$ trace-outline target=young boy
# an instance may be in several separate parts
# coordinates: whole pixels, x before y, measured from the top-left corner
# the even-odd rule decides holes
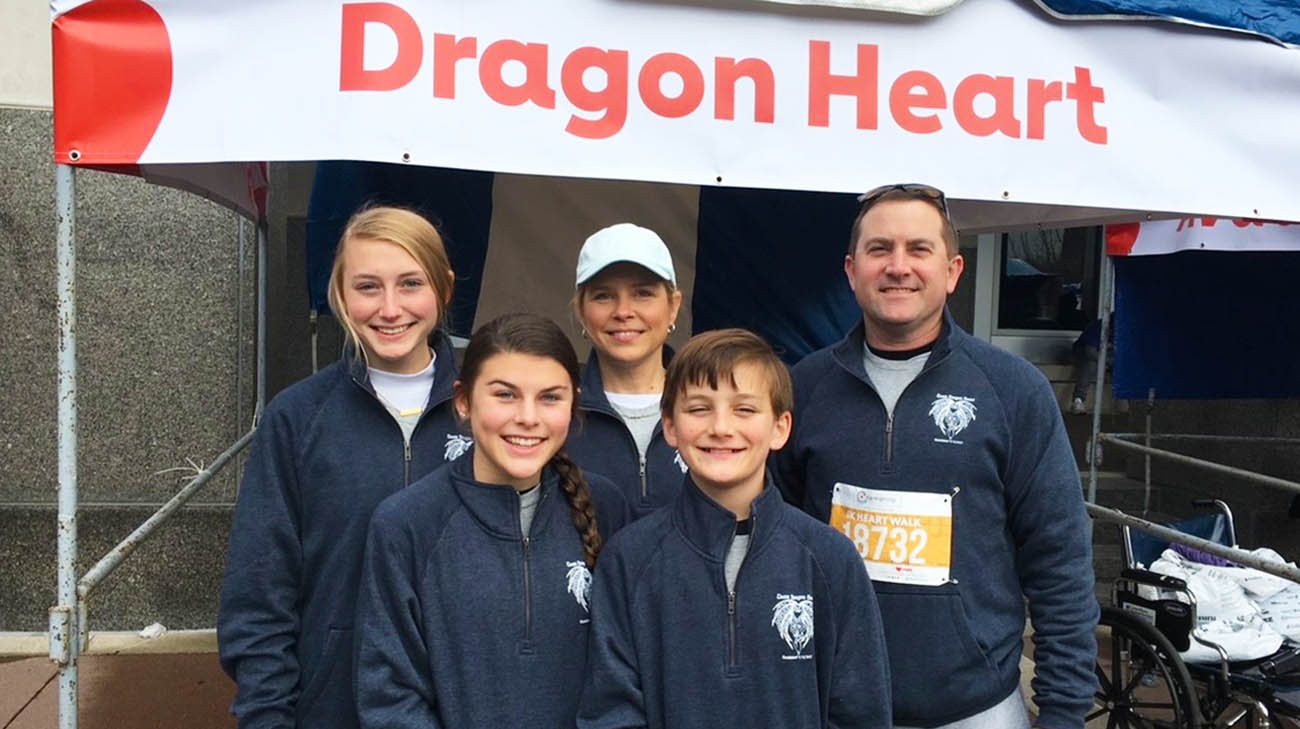
[[[892,725],[888,661],[877,604],[865,569],[852,541],[786,503],[765,473],[768,453],[784,445],[791,428],[792,384],[784,366],[765,342],[746,330],[726,329],[694,336],[669,364],[661,406],[664,435],[690,468],[677,501],[624,528],[602,551],[592,585],[588,672],[577,724],[583,729],[630,728],[817,727],[889,729]]]

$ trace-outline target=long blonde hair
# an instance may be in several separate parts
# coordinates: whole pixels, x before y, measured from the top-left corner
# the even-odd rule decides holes
[[[431,222],[415,211],[395,206],[373,206],[360,208],[347,222],[336,250],[331,272],[328,290],[328,300],[331,309],[343,327],[349,341],[357,352],[364,358],[365,353],[359,333],[347,313],[343,298],[344,277],[343,262],[345,249],[349,241],[358,238],[380,240],[392,243],[402,248],[418,263],[434,289],[439,301],[439,326],[444,321],[452,298],[454,278],[442,237]]]

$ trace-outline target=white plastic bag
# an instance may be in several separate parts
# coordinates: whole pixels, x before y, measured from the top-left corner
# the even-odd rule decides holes
[[[1276,631],[1295,642],[1300,642],[1300,585],[1292,583],[1289,586],[1269,597],[1258,602],[1262,618]]]
[[[1283,641],[1283,636],[1265,621],[1258,606],[1249,598],[1240,581],[1254,576],[1241,574],[1245,569],[1206,565],[1191,561],[1171,550],[1166,550],[1151,566],[1151,571],[1183,579],[1196,600],[1197,624],[1195,635],[1223,647],[1230,660],[1247,660],[1264,657],[1278,651]],[[1189,649],[1181,654],[1184,660],[1195,662],[1217,662],[1220,657],[1217,651],[1193,640]],[[1172,592],[1161,597],[1176,597]]]
[[[1252,568],[1230,567],[1215,567],[1214,569],[1223,570],[1233,579],[1242,585],[1252,599],[1257,600],[1266,599],[1295,584],[1288,580]],[[1256,548],[1249,553],[1264,561],[1285,565],[1290,564],[1277,552],[1268,548]]]

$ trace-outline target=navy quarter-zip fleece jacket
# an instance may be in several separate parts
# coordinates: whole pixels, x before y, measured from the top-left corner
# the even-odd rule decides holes
[[[671,503],[680,489],[685,467],[676,450],[665,442],[661,424],[656,426],[643,464],[631,432],[609,402],[605,392],[597,356],[593,351],[583,371],[579,406],[584,416],[580,422],[575,419],[565,446],[566,453],[585,470],[599,473],[618,485],[638,518],[661,506]],[[666,366],[672,356],[673,350],[665,345],[663,357]]]
[[[358,607],[356,699],[362,726],[377,729],[572,727],[586,659],[590,574],[583,561],[583,546],[555,472],[545,469],[540,498],[527,539],[520,534],[520,494],[510,487],[473,481],[471,453],[386,500],[376,510],[370,529]],[[587,474],[602,536],[613,535],[630,517],[630,509],[615,486],[596,474]]]
[[[363,360],[351,354],[278,394],[267,407],[252,444],[236,504],[218,617],[218,638],[222,666],[239,687],[232,709],[241,729],[330,728],[346,729],[357,726],[351,683],[353,613],[367,526],[373,509],[384,498],[442,464],[458,433],[450,398],[456,373],[454,354],[445,333],[438,332],[429,340],[436,353],[435,374],[427,405],[407,447],[398,424],[372,392]]]
[[[1026,598],[1034,630],[1036,670],[1032,685],[1042,727],[1080,729],[1094,695],[1095,631],[1099,610],[1094,592],[1090,524],[1085,511],[1078,470],[1053,392],[1044,376],[1027,361],[967,335],[948,317],[921,373],[902,391],[891,419],[864,370],[864,331],[862,322],[839,343],[810,355],[793,368],[796,398],[792,437],[774,459],[778,481],[790,500],[823,522],[829,519],[833,486],[840,482],[867,489],[952,494],[950,582],[935,587],[874,581],[891,657],[895,721],[906,726],[934,727],[976,714],[1006,698],[1018,685]]]
[[[891,729],[888,661],[879,613],[863,563],[849,540],[786,503],[771,483],[753,503],[750,544],[730,594],[727,589],[723,562],[737,529],[737,517],[704,495],[688,478],[675,503],[628,526],[603,551],[593,584],[590,662],[578,722],[580,729],[712,729],[723,727]]]

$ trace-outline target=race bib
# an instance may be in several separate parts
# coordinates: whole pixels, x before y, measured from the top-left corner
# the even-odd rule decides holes
[[[952,510],[953,494],[921,493],[863,488],[843,483],[835,483],[829,524],[853,541],[872,580],[905,584],[935,586],[948,583],[951,560]]]

